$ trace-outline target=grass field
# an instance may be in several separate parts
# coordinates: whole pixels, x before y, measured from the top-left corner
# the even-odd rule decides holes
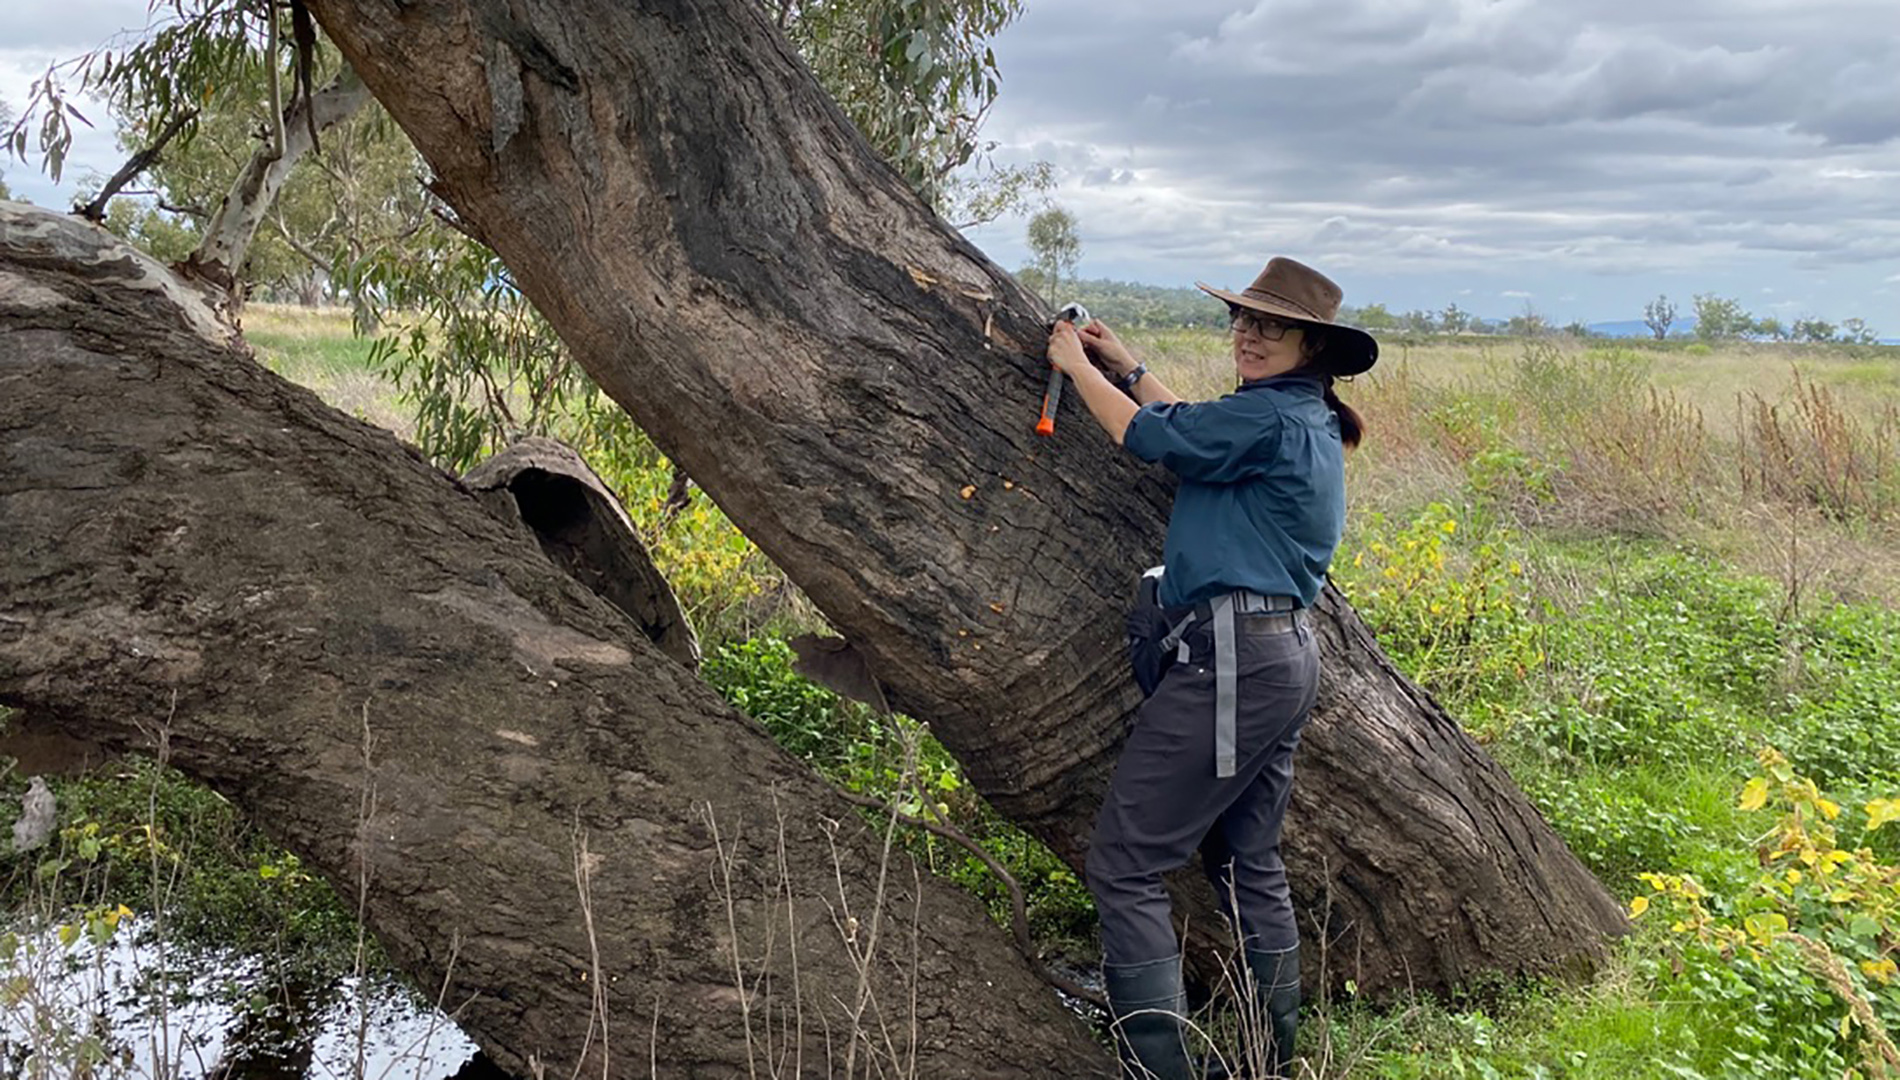
[[[1392,341],[1376,371],[1338,389],[1368,418],[1367,445],[1350,461],[1351,519],[1333,574],[1398,664],[1436,695],[1513,775],[1572,848],[1620,900],[1648,910],[1608,968],[1582,984],[1503,987],[1471,1000],[1364,1007],[1350,1000],[1324,1002],[1302,1037],[1308,1075],[1327,1077],[1828,1078],[1900,1075],[1889,1027],[1900,1020],[1894,960],[1900,949],[1900,845],[1882,820],[1900,785],[1900,419],[1900,349],[1499,340]],[[881,766],[855,756],[869,719],[794,676],[771,619],[733,616],[789,589],[707,501],[661,523],[664,462],[650,462],[614,479],[708,640],[708,680],[757,704],[754,715],[837,781],[875,791]],[[395,388],[368,367],[369,345],[350,336],[347,315],[252,305],[246,331],[266,364],[345,410],[403,433],[413,428]],[[1072,873],[968,800],[966,824],[1023,880],[1041,934],[1086,942],[1093,916]],[[1232,386],[1225,336],[1202,332],[1129,332],[1129,344],[1185,396],[1214,396]],[[1002,893],[976,863],[928,851],[935,865],[999,906]],[[957,767],[936,749],[930,768],[954,780]]]
[[[245,337],[255,348],[261,360],[279,375],[315,391],[335,408],[410,438],[414,428],[413,417],[403,408],[393,387],[370,368],[371,340],[353,335],[349,311],[341,309],[309,309],[286,305],[254,303],[246,307],[243,319]]]

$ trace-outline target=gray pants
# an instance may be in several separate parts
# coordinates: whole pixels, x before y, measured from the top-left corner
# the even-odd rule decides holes
[[[1191,658],[1174,664],[1141,710],[1119,760],[1091,840],[1084,873],[1100,917],[1105,963],[1121,967],[1174,957],[1179,951],[1162,875],[1186,864],[1198,848],[1223,907],[1250,949],[1282,952],[1299,941],[1279,846],[1282,822],[1291,792],[1293,754],[1316,695],[1319,665],[1316,643],[1302,611],[1289,631],[1283,619],[1244,615],[1237,618],[1238,696],[1236,715],[1237,768],[1234,776],[1217,779],[1215,764],[1215,680],[1212,629],[1198,624],[1186,636]]]

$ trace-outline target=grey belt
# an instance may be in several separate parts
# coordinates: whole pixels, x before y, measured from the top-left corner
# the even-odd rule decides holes
[[[1235,614],[1272,614],[1275,623],[1285,620],[1285,626],[1275,628],[1284,633],[1297,627],[1301,615],[1293,597],[1266,596],[1243,589],[1216,597],[1210,603],[1207,617],[1212,620],[1215,651],[1216,696],[1215,715],[1216,778],[1231,778],[1236,772],[1237,657]],[[1184,663],[1189,661],[1191,651],[1183,638],[1191,623],[1202,614],[1198,609],[1172,630],[1168,639],[1178,642],[1177,661]]]

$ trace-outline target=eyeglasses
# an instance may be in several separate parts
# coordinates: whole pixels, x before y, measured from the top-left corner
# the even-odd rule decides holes
[[[1296,324],[1243,309],[1233,312],[1231,323],[1232,330],[1238,333],[1251,332],[1264,340],[1273,341],[1282,340],[1289,329],[1295,328]]]

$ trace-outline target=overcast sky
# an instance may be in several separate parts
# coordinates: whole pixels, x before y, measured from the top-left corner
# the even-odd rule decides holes
[[[1864,317],[1888,337],[1900,331],[1900,3],[1882,0],[1027,0],[1025,15],[996,42],[1004,89],[987,128],[1000,162],[1052,161],[1061,179],[1055,198],[1078,217],[1083,274],[1171,284],[1247,284],[1270,254],[1296,255],[1337,277],[1351,302],[1440,309],[1447,303],[1499,318],[1532,307],[1559,322],[1639,318],[1644,301],[1667,291],[1687,313],[1689,294],[1706,290],[1738,298],[1758,315]],[[12,0],[0,16],[0,95],[18,110],[30,81],[55,57],[69,56],[145,19],[145,0]],[[1019,219],[972,231],[972,239],[1012,269],[1027,260]],[[82,135],[69,169],[109,171],[119,162],[108,133]],[[14,192],[52,203],[52,187],[25,165],[0,164]]]

